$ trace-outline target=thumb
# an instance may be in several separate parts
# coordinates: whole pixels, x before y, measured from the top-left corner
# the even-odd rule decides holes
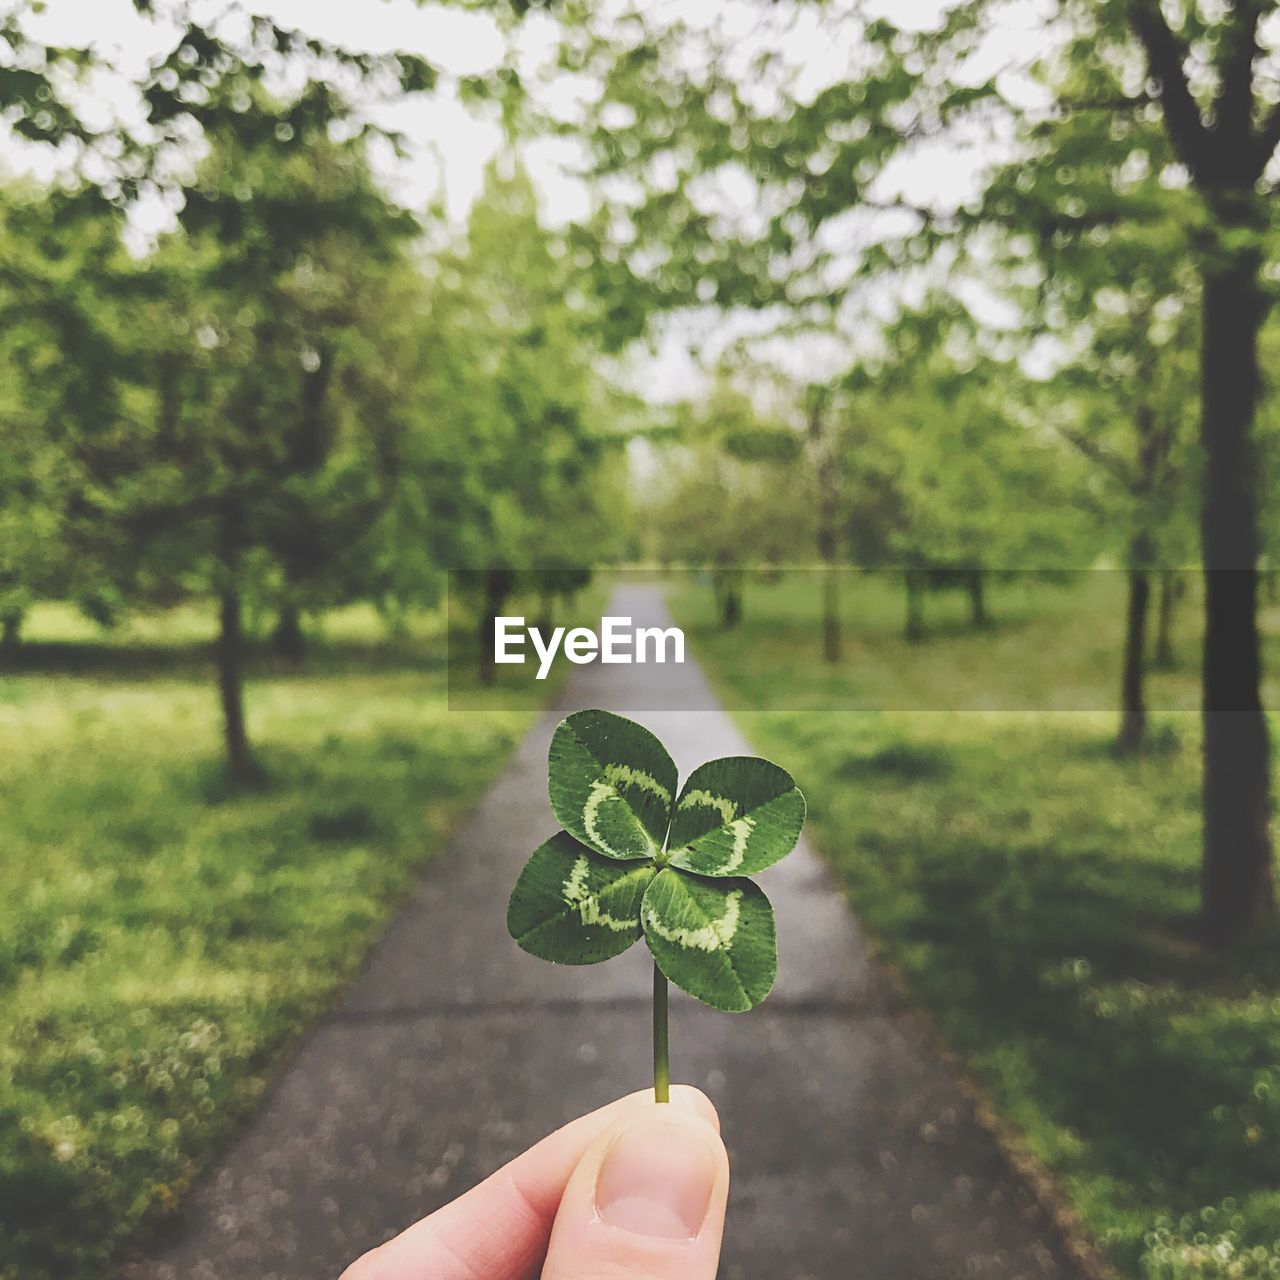
[[[717,1273],[729,1181],[728,1158],[717,1130],[692,1109],[652,1103],[627,1114],[596,1139],[580,1159],[566,1187],[556,1216],[541,1280],[597,1280],[605,1276],[621,1280],[714,1280]]]

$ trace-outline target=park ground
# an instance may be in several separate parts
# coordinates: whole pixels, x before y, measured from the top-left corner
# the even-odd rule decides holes
[[[373,614],[359,609],[329,617],[301,671],[279,664],[258,650],[248,712],[264,775],[259,788],[232,797],[223,784],[209,646],[213,618],[193,609],[141,620],[107,637],[68,610],[46,606],[33,615],[19,672],[0,678],[0,795],[4,796],[5,854],[0,864],[0,981],[6,1013],[0,1037],[0,1199],[11,1227],[0,1233],[0,1275],[9,1280],[101,1276],[126,1243],[143,1241],[260,1098],[281,1058],[350,977],[423,866],[500,766],[533,717],[507,693],[500,708],[459,715],[446,711],[443,628],[434,615],[397,642],[386,642]]]
[[[844,662],[822,663],[816,575],[795,573],[775,583],[748,585],[740,626],[719,630],[709,591],[690,579],[671,595],[676,618],[758,751],[788,763],[810,800],[810,836],[836,869],[853,907],[917,1006],[993,1104],[1010,1142],[1049,1168],[1081,1223],[1120,1273],[1170,1280],[1193,1276],[1269,1277],[1280,1274],[1280,932],[1274,927],[1237,952],[1222,956],[1200,946],[1195,933],[1199,856],[1198,601],[1182,608],[1173,668],[1151,677],[1154,730],[1150,751],[1133,759],[1114,758],[1115,713],[1122,592],[1118,574],[1086,575],[1070,588],[1018,581],[996,591],[988,629],[970,629],[961,597],[931,600],[933,638],[904,646],[900,588],[891,580],[852,582],[846,592]],[[1277,616],[1267,613],[1269,670],[1277,670]],[[1049,704],[1080,710],[1027,710]]]
[[[1110,755],[1118,629],[1115,583],[1017,584],[993,591],[991,626],[970,632],[959,596],[930,601],[931,637],[904,646],[897,589],[872,580],[846,596],[846,658],[834,668],[820,662],[816,580],[797,573],[747,591],[740,627],[718,630],[707,585],[689,578],[670,591],[677,618],[758,750],[787,762],[810,798],[813,836],[914,1002],[993,1103],[1009,1135],[1051,1170],[1085,1226],[1121,1274],[1164,1280],[1201,1275],[1260,1277],[1280,1274],[1280,934],[1272,930],[1230,957],[1204,951],[1194,937],[1199,823],[1194,602],[1183,609],[1174,668],[1153,678],[1154,747],[1134,760]],[[0,977],[11,1014],[0,1041],[0,1195],[22,1227],[0,1242],[3,1280],[101,1277],[123,1248],[143,1240],[242,1122],[305,1026],[334,999],[422,867],[531,721],[531,708],[508,689],[488,710],[446,711],[440,620],[389,643],[364,612],[331,616],[299,671],[256,652],[248,707],[265,774],[260,789],[232,797],[221,785],[205,614],[181,610],[105,638],[67,611],[47,607],[32,618],[24,666],[0,685],[0,773],[9,845],[0,872]],[[1079,711],[1026,710],[1048,688]],[[1016,672],[1016,685],[984,686],[992,671]]]

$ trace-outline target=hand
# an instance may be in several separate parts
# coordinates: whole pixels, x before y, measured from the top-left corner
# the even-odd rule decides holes
[[[717,1273],[729,1180],[728,1162],[714,1106],[698,1089],[674,1087],[669,1105],[654,1104],[651,1091],[634,1094],[568,1124],[531,1148],[470,1191],[354,1263],[341,1280],[538,1280],[713,1280]]]

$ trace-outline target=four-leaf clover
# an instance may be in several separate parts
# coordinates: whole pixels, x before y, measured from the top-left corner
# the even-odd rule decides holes
[[[555,731],[549,754],[549,789],[552,808],[565,829],[536,849],[514,887],[508,910],[508,928],[519,945],[531,954],[561,964],[593,964],[624,952],[643,935],[660,974],[703,1002],[723,1011],[748,1011],[766,997],[777,973],[774,914],[766,896],[747,876],[776,863],[794,847],[805,817],[805,801],[790,775],[772,763],[752,756],[712,760],[694,771],[677,795],[677,768],[656,736],[635,722],[598,709],[569,715]]]

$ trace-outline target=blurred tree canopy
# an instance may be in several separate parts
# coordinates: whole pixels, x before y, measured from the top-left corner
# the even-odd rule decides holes
[[[754,314],[780,342],[819,335],[845,355],[773,399],[741,377],[683,411],[660,503],[664,555],[730,570],[811,547],[829,591],[823,652],[839,657],[835,571],[842,558],[904,573],[912,634],[922,633],[924,590],[965,584],[980,621],[988,570],[1119,562],[1129,581],[1120,746],[1144,745],[1148,615],[1154,589],[1171,609],[1171,569],[1188,560],[1197,525],[1205,582],[1205,932],[1225,944],[1271,913],[1270,750],[1260,692],[1258,596],[1262,552],[1261,354],[1273,291],[1277,61],[1270,0],[1164,9],[1153,0],[1058,0],[1033,58],[993,63],[990,49],[1009,13],[993,0],[947,6],[915,25],[855,0],[734,0],[707,15],[636,1],[554,4],[558,116],[530,91],[518,59],[460,85],[467,101],[497,103],[509,128],[570,134],[580,146],[594,209],[565,235],[541,227],[532,186],[509,158],[492,170],[463,237],[435,234],[434,248],[369,176],[367,143],[402,144],[375,108],[409,96],[428,105],[441,73],[420,54],[356,52],[287,28],[252,8],[135,0],[170,42],[136,82],[144,128],[90,128],[81,116],[98,55],[35,40],[21,4],[0,21],[0,114],[19,138],[60,148],[75,174],[63,190],[6,192],[0,302],[12,318],[0,355],[12,375],[2,404],[20,436],[0,470],[0,626],[13,644],[27,603],[52,590],[103,615],[189,592],[219,599],[221,684],[232,772],[252,773],[240,688],[241,611],[246,594],[270,603],[282,652],[298,653],[305,611],[367,597],[392,615],[437,594],[444,565],[474,570],[480,625],[504,605],[516,567],[546,570],[551,593],[580,562],[637,547],[627,443],[643,410],[599,375],[601,358],[651,334],[665,313]],[[179,211],[180,228],[139,259],[120,250],[121,213],[159,192]],[[972,158],[971,172],[921,198],[909,174],[944,152]],[[689,510],[689,495],[711,485],[727,495],[716,512]],[[58,366],[58,348],[80,352],[75,370]],[[514,24],[529,5],[496,6]]]
[[[770,310],[786,322],[852,324],[875,289],[903,292],[938,272],[1000,288],[990,242],[1014,227],[1021,258],[1072,259],[1060,297],[1089,312],[1106,305],[1126,239],[1186,274],[1178,298],[1199,313],[1200,553],[1205,570],[1205,745],[1203,923],[1207,936],[1226,944],[1273,912],[1269,743],[1261,699],[1257,600],[1261,550],[1256,420],[1261,388],[1258,342],[1272,296],[1264,275],[1274,237],[1273,163],[1280,132],[1275,85],[1280,66],[1269,3],[1190,4],[1172,13],[1153,0],[1062,0],[1045,14],[1043,51],[1026,67],[995,66],[987,53],[1007,10],[997,3],[952,4],[915,27],[853,0],[731,6],[709,19],[638,3],[601,9],[567,3],[558,70],[576,81],[584,124],[561,117],[561,127],[586,137],[597,194],[596,213],[580,228],[609,294],[617,339],[640,332],[655,312],[697,306]],[[928,162],[930,149],[950,148],[975,159],[969,189],[914,196],[902,161]],[[1153,563],[1159,553],[1146,500],[1131,504],[1123,522],[1133,531],[1125,559]],[[818,36],[849,54],[817,77],[801,51]],[[1133,301],[1160,319],[1162,282],[1149,280]],[[1168,414],[1138,451],[1160,453]],[[1129,672],[1125,739],[1138,737]],[[1148,415],[1119,407],[1137,432]],[[1025,287],[1026,273],[1015,268],[1007,284]],[[992,154],[1013,156],[1007,170],[991,163]]]
[[[435,597],[445,568],[526,566],[559,571],[547,590],[568,590],[567,572],[612,553],[627,536],[623,450],[612,420],[621,400],[595,372],[594,302],[574,285],[560,242],[541,228],[533,188],[516,166],[492,173],[463,239],[439,249],[440,214],[413,215],[393,202],[370,175],[369,140],[399,145],[398,135],[371,122],[371,103],[431,90],[436,73],[417,55],[351,53],[237,8],[199,22],[182,6],[166,6],[176,40],[137,83],[148,125],[143,135],[93,133],[75,113],[91,54],[39,47],[15,15],[3,28],[12,74],[0,78],[0,108],[17,134],[71,148],[78,173],[53,190],[15,187],[4,194],[0,265],[5,435],[15,440],[0,474],[0,618],[8,644],[17,644],[23,611],[38,596],[74,597],[104,622],[126,610],[200,596],[218,601],[217,661],[228,773],[238,783],[256,776],[243,699],[245,603],[275,610],[277,647],[298,657],[303,612],[368,598],[390,615]],[[125,251],[122,236],[132,200],[160,188],[175,192],[179,226],[138,257]]]
[[[702,401],[677,405],[673,417],[674,442],[663,449],[646,497],[649,553],[662,562],[709,571],[722,627],[735,626],[742,614],[744,570],[792,564],[812,543],[812,487],[800,456],[800,437],[784,403],[763,404],[759,386],[743,385],[726,368]]]

